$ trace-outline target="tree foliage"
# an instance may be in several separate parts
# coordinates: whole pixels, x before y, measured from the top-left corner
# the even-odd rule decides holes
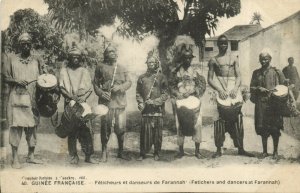
[[[150,33],[156,35],[160,38],[174,37],[174,33],[184,34],[188,34],[195,40],[197,45],[200,45],[205,34],[211,35],[217,27],[218,17],[232,17],[236,15],[240,12],[240,0],[186,0],[185,13],[185,17],[181,23],[177,16],[178,6],[174,0],[44,0],[49,6],[49,12],[53,21],[58,28],[66,28],[70,30],[75,30],[81,33],[92,33],[101,26],[112,24],[116,16],[122,21],[117,31],[124,35],[141,39],[146,35]]]
[[[178,19],[177,12],[179,8],[175,0],[44,0],[49,6],[49,10],[52,20],[58,28],[64,28],[79,32],[83,38],[86,33],[94,34],[98,28],[104,25],[114,24],[115,18],[119,19],[121,23],[117,30],[118,33],[127,37],[133,37],[138,40],[141,40],[149,34],[154,34],[160,39],[159,48],[162,65],[167,65],[166,57],[166,50],[174,44],[175,38],[179,35],[187,35],[191,36],[202,51],[205,44],[205,34],[212,35],[217,28],[218,18],[223,17],[232,17],[240,13],[240,0],[185,0],[184,13],[183,21]]]
[[[45,17],[40,16],[39,14],[32,9],[22,9],[15,12],[11,17],[9,26],[6,30],[2,31],[2,45],[5,51],[12,52],[18,52],[18,38],[22,33],[26,32],[30,34],[32,38],[32,44],[34,49],[39,50],[44,50],[44,57],[47,58],[54,56],[59,57],[63,57],[64,53],[63,44],[63,35],[53,28],[50,24]]]
[[[262,21],[263,21],[261,14],[258,12],[254,12],[251,19],[250,24],[260,24],[261,22]]]

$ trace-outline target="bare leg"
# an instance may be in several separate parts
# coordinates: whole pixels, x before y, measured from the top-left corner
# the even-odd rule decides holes
[[[118,155],[117,157],[128,161],[132,159],[128,156],[126,155],[125,155],[123,151],[124,141],[124,134],[119,134],[121,135],[117,135],[118,141],[119,150],[118,151]]]
[[[267,147],[268,137],[266,137],[262,136],[262,140],[263,150],[262,157],[264,158],[268,156]]]
[[[200,143],[195,142],[195,157],[199,159],[203,159],[204,157],[204,156],[200,154]]]
[[[179,151],[177,155],[176,154],[176,158],[182,158],[184,156],[184,152],[183,145],[180,145],[179,147]]]
[[[35,147],[28,147],[28,156],[26,162],[29,163],[38,164],[42,164],[42,161],[35,159],[34,155]]]
[[[13,157],[12,164],[12,168],[18,169],[22,168],[21,167],[19,160],[18,153],[17,154],[18,150],[18,147],[12,146],[11,145],[12,149],[12,159]]]
[[[277,159],[275,160],[279,159],[278,152],[279,137],[278,136],[274,136],[272,137],[273,139],[273,147],[274,145],[273,159]]]
[[[107,162],[107,144],[102,144],[102,153],[101,157],[100,162]]]
[[[217,158],[222,156],[222,154],[221,147],[217,147],[217,151],[213,154],[212,158]]]

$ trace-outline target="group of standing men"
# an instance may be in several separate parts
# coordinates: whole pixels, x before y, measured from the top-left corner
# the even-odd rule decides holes
[[[158,54],[154,51],[149,52],[146,62],[148,70],[137,79],[136,99],[142,115],[140,141],[140,155],[138,160],[143,160],[154,144],[154,160],[158,160],[162,144],[162,137],[164,106],[170,95],[175,115],[179,149],[178,158],[184,157],[184,136],[191,136],[195,144],[195,156],[199,159],[203,158],[200,152],[202,118],[201,110],[201,99],[206,89],[206,81],[196,68],[191,65],[193,54],[191,47],[182,46],[180,60],[174,66],[168,78],[161,73]],[[102,154],[100,161],[106,162],[108,156],[107,145],[111,132],[116,133],[119,147],[117,157],[126,160],[130,159],[124,152],[124,136],[126,129],[126,92],[132,85],[127,69],[117,63],[117,49],[110,45],[105,49],[103,62],[97,65],[93,82],[87,69],[81,66],[81,52],[76,48],[70,50],[67,65],[61,69],[59,77],[59,88],[65,99],[65,106],[73,100],[79,103],[85,102],[93,86],[96,94],[99,98],[98,103],[108,107],[108,113],[101,117],[101,132]],[[20,53],[9,56],[3,72],[5,83],[9,84],[11,89],[8,102],[8,121],[10,130],[9,137],[9,142],[12,148],[12,168],[21,168],[17,152],[23,130],[25,131],[28,148],[28,157],[26,161],[30,163],[40,162],[33,157],[36,143],[36,133],[39,114],[36,107],[35,94],[36,84],[31,80],[36,80],[39,75],[44,73],[41,60],[31,55],[31,38],[29,34],[25,33],[19,37]],[[263,151],[263,157],[268,156],[267,147],[267,138],[272,135],[274,146],[273,158],[278,158],[277,148],[279,143],[280,129],[284,129],[281,115],[272,109],[269,91],[279,84],[283,84],[285,79],[283,73],[270,65],[272,58],[270,52],[264,51],[258,56],[262,67],[254,71],[251,82],[251,101],[255,103],[255,132],[262,137]],[[237,99],[240,94],[241,79],[238,58],[227,52],[228,38],[222,34],[218,39],[219,54],[209,61],[208,83],[217,93],[220,99],[224,100],[228,98]],[[214,123],[215,143],[217,150],[213,157],[218,157],[222,155],[221,148],[225,139],[225,133],[228,132],[238,150],[239,155],[254,157],[251,153],[244,151],[244,139],[243,116],[240,109],[229,119],[218,107],[219,114]],[[75,143],[78,139],[85,154],[85,161],[89,163],[98,163],[90,157],[94,153],[93,140],[93,132],[87,123],[79,124],[73,132],[68,134],[68,148],[71,164],[77,164],[79,160]],[[290,66],[283,70],[284,74],[290,79],[290,83],[295,84],[294,91],[295,99],[299,92],[299,77],[296,69],[292,66],[294,58],[289,58]],[[182,101],[191,97],[200,101],[197,107],[189,110],[179,108],[177,101]]]

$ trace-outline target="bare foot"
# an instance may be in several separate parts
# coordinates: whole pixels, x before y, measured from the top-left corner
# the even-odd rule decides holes
[[[219,151],[218,151],[212,155],[212,158],[217,158],[222,156],[222,153]]]
[[[95,159],[89,158],[91,157],[86,157],[85,160],[85,162],[93,164],[97,164],[100,162]]]
[[[266,152],[264,152],[261,154],[261,158],[263,158],[263,159],[269,156],[270,155]]]
[[[16,160],[13,160],[11,165],[12,167],[12,168],[16,169],[20,169],[21,168],[21,164],[20,164],[18,159],[14,159]]]
[[[100,161],[101,162],[107,162],[107,152],[105,151],[103,151],[102,154]]]
[[[34,159],[34,155],[32,154],[28,156],[26,160],[27,163],[38,164],[43,164],[43,162],[42,161],[35,158]]]
[[[273,154],[273,158],[271,159],[278,160],[279,160],[279,157],[278,152],[274,152]]]
[[[201,154],[200,153],[200,152],[196,152],[195,155],[196,158],[199,159],[204,159],[206,157],[204,156]]]
[[[238,155],[240,155],[250,157],[255,157],[254,154],[252,154],[244,150],[240,150],[238,151]]]
[[[175,158],[180,159],[184,156],[184,152],[178,152],[175,156]]]
[[[131,159],[132,158],[127,155],[123,153],[118,153],[117,159],[118,158],[123,159],[127,161],[130,161]]]
[[[158,154],[155,154],[154,156],[154,160],[157,161],[159,161],[160,158]]]
[[[145,159],[145,156],[141,155],[135,160],[139,161],[143,161],[141,160]]]
[[[70,159],[70,164],[78,164],[79,163],[79,159],[78,155],[74,155],[76,156],[72,156]]]

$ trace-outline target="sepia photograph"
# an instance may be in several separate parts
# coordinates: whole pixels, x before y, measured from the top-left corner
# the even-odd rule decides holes
[[[8,193],[99,192],[300,192],[300,76],[300,0],[54,0],[0,0],[1,53],[0,156],[0,192]]]

